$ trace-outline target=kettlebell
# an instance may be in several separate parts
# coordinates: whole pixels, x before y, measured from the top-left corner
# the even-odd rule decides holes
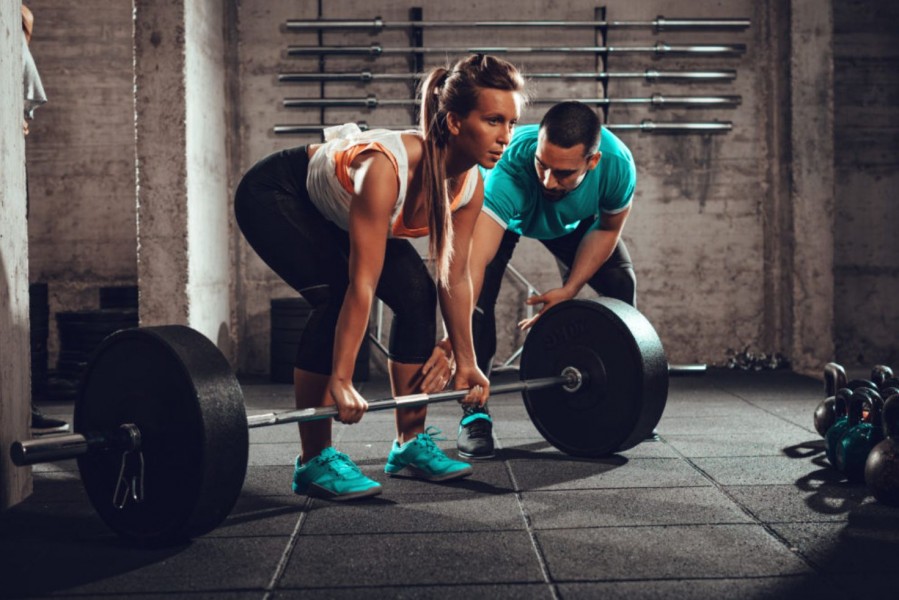
[[[849,400],[854,393],[848,388],[839,389],[835,395],[834,410],[835,423],[825,432],[825,450],[827,458],[832,466],[836,466],[836,446],[843,434],[848,428],[848,422],[847,413]]]
[[[865,480],[874,497],[881,503],[893,506],[899,506],[899,394],[892,394],[884,403],[881,416],[883,433],[885,438],[872,449],[867,458],[864,471]]]
[[[831,396],[819,403],[814,412],[814,425],[817,432],[824,438],[828,430],[832,427],[836,420],[835,409],[835,397]]]
[[[833,397],[839,389],[846,387],[848,380],[845,370],[840,364],[832,362],[826,364],[823,371],[824,375],[825,389],[825,397]]]
[[[876,365],[872,368],[870,380],[875,383],[879,388],[883,386],[884,382],[894,376],[893,370],[889,366],[883,365]]]
[[[837,469],[845,474],[851,482],[863,482],[865,465],[868,455],[875,445],[884,439],[881,420],[883,402],[879,396],[857,392],[852,395],[849,402],[848,415],[848,427],[836,448],[836,463]],[[862,414],[867,403],[869,423],[862,421]]]

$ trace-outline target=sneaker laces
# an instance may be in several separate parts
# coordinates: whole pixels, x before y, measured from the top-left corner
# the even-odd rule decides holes
[[[334,454],[321,461],[338,476],[342,479],[349,479],[357,476],[361,473],[356,464],[345,454],[335,450]]]
[[[420,437],[425,445],[426,449],[429,453],[436,453],[445,456],[442,450],[436,445],[435,441],[445,441],[446,437],[441,437],[442,430],[434,426],[428,426]]]
[[[478,418],[462,426],[467,429],[468,437],[472,439],[479,438],[486,438],[491,436],[492,432],[492,423],[486,419]]]

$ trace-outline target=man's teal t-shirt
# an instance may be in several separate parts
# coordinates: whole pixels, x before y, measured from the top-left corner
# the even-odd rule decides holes
[[[632,155],[622,141],[606,128],[602,129],[599,149],[601,158],[596,168],[588,172],[579,186],[554,203],[544,199],[535,168],[535,157],[539,125],[523,125],[515,129],[512,141],[493,170],[481,170],[485,180],[484,211],[506,229],[523,236],[538,239],[552,239],[571,233],[584,218],[598,217],[592,228],[598,228],[602,213],[611,214],[619,213],[630,205],[636,185],[636,170]]]

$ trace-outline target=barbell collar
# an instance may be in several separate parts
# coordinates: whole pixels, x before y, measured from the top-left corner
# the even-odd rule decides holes
[[[297,410],[248,416],[248,428],[262,427],[295,422],[305,422],[333,418],[338,416],[338,411],[334,405]],[[580,386],[585,384],[585,376],[576,369],[567,368],[562,375],[516,382],[491,386],[491,394],[499,394],[556,387],[579,389]],[[411,407],[462,399],[471,391],[466,389],[441,392],[433,394],[414,394],[369,401],[367,412],[385,410],[401,407]]]
[[[654,53],[658,55],[665,54],[743,54],[746,50],[746,44],[703,44],[679,45],[660,42],[649,46],[589,46],[531,47],[385,47],[375,44],[368,46],[303,46],[291,45],[287,47],[287,56],[365,55],[374,56],[386,55],[482,53],[487,54],[528,54],[532,53],[597,54]]]
[[[381,31],[385,29],[440,28],[516,28],[539,27],[582,28],[651,28],[657,31],[684,29],[709,29],[738,31],[750,27],[752,21],[747,18],[714,19],[706,18],[667,19],[663,16],[658,16],[654,21],[573,20],[569,21],[554,20],[504,21],[456,21],[440,20],[418,21],[385,21],[379,17],[369,20],[346,20],[334,19],[310,20],[290,19],[285,22],[285,28],[290,31],[355,29]]]
[[[78,433],[65,435],[53,436],[26,441],[15,441],[10,448],[10,457],[13,463],[18,466],[24,466],[75,458],[95,450],[118,449],[124,451],[135,451],[141,449],[142,439],[139,429],[133,424],[122,424],[118,430],[107,436],[100,434],[83,435]]]
[[[648,81],[663,80],[692,80],[715,81],[730,81],[736,78],[737,70],[691,71],[665,71],[649,69],[644,71],[549,73],[528,73],[528,79],[586,79],[590,80],[633,79],[641,78]],[[331,73],[301,72],[278,73],[278,81],[282,83],[353,81],[368,83],[375,80],[388,81],[406,81],[424,78],[428,73],[373,73],[369,71],[359,72],[335,72]]]

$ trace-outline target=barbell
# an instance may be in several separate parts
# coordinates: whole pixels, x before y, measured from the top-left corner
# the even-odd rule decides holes
[[[241,388],[227,361],[214,344],[202,334],[182,325],[125,329],[104,339],[83,373],[74,409],[74,434],[13,443],[10,452],[14,464],[21,466],[77,457],[79,471],[89,499],[103,521],[119,535],[147,545],[177,542],[211,531],[227,517],[238,498],[247,471],[250,428],[336,417],[334,406],[247,416]],[[669,368],[661,343],[649,321],[634,308],[616,299],[570,300],[549,308],[527,335],[521,361],[519,382],[492,386],[492,394],[520,391],[532,423],[550,444],[573,456],[599,457],[630,449],[648,437],[661,418],[667,399],[669,374],[689,374],[704,370],[701,366]],[[462,399],[466,389],[369,401],[369,411]]]
[[[646,97],[584,98],[577,99],[577,101],[587,105],[606,106],[614,104],[649,105],[654,107],[711,106],[733,106],[741,104],[743,98],[738,95],[706,96],[670,96],[656,93]],[[378,98],[374,93],[363,97],[325,98],[286,98],[281,101],[284,108],[333,107],[354,107],[374,109],[380,106],[412,106],[421,104],[419,98]],[[531,103],[552,104],[570,100],[565,98],[536,98]]]
[[[701,18],[679,19],[668,19],[661,15],[652,21],[628,21],[588,20],[574,21],[546,20],[518,21],[513,20],[493,21],[385,21],[379,17],[367,20],[351,20],[327,19],[309,20],[291,19],[286,21],[285,29],[289,31],[350,29],[367,29],[377,31],[389,28],[486,28],[571,27],[612,28],[652,28],[657,31],[668,30],[699,29],[721,29],[740,30],[748,28],[752,22],[748,19],[736,18],[715,19]]]
[[[733,55],[746,53],[746,44],[695,44],[681,45],[658,42],[652,45],[636,46],[571,46],[549,47],[415,47],[384,47],[377,43],[366,46],[309,46],[291,45],[287,47],[286,55],[290,57],[303,56],[334,56],[363,55],[374,57],[386,55],[447,54],[530,54],[535,53],[598,54],[651,53],[661,56],[667,54]]]

